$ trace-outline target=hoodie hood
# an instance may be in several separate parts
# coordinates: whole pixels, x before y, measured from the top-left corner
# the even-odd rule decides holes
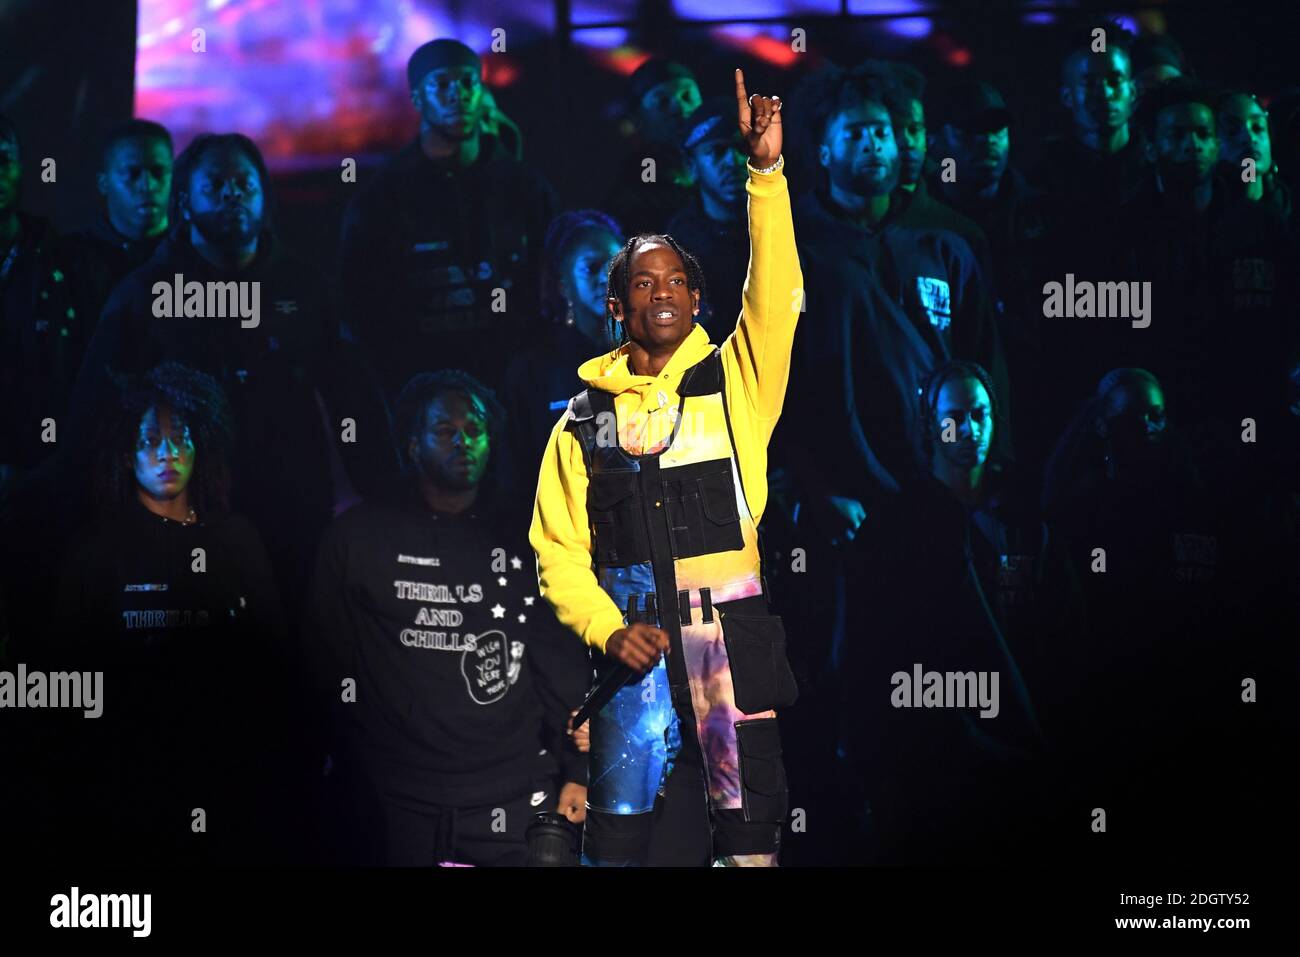
[[[588,360],[578,368],[578,376],[590,386],[617,395],[632,393],[644,399],[669,385],[675,394],[684,371],[708,356],[714,349],[703,326],[696,322],[691,330],[658,376],[637,375],[630,370],[627,345]]]
[[[630,370],[626,344],[613,352],[590,359],[579,367],[578,374],[589,386],[613,394],[618,416],[620,445],[633,455],[655,454],[670,443],[679,416],[681,401],[678,391],[684,372],[710,354],[714,348],[704,328],[696,323],[658,376],[637,375]]]

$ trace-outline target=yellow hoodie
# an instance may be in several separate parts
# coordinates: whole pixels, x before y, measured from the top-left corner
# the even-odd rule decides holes
[[[736,329],[720,347],[736,453],[748,509],[755,525],[760,521],[767,501],[767,446],[782,409],[788,379],[792,342],[803,299],[802,276],[796,250],[787,182],[780,170],[763,175],[750,168],[747,186],[751,258],[743,294],[743,310]],[[571,414],[567,410],[553,429],[541,465],[529,538],[537,556],[540,591],[562,622],[588,644],[603,650],[610,635],[624,626],[624,613],[601,587],[593,569],[592,541],[587,508],[588,476],[579,441],[565,428]],[[629,368],[626,346],[583,363],[577,373],[590,387],[614,394],[621,446],[631,454],[655,452],[669,435],[681,401],[678,390],[683,372],[709,355],[713,348],[703,327],[695,326],[657,377],[636,375]]]

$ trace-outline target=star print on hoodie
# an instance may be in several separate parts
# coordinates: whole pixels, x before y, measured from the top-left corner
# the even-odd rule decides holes
[[[353,742],[371,754],[427,773],[447,803],[473,803],[530,783],[540,748],[552,755],[565,779],[585,783],[585,759],[568,745],[564,731],[570,710],[580,705],[589,678],[587,661],[547,610],[537,605],[535,571],[523,561],[528,543],[514,540],[492,521],[493,508],[484,504],[458,515],[431,512],[412,485],[396,495],[365,503],[346,512],[327,529],[318,557],[305,642],[313,661],[318,690],[338,705]],[[341,689],[346,678],[355,679],[355,702],[343,703]]]

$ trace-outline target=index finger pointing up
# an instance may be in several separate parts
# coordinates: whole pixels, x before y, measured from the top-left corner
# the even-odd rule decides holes
[[[742,69],[736,68],[735,73],[735,86],[740,123],[748,126],[751,118],[751,113]]]

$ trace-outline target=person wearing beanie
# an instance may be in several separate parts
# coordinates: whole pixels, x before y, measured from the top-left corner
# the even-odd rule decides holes
[[[536,169],[516,159],[499,140],[483,132],[485,101],[481,60],[473,50],[454,39],[437,39],[418,48],[409,59],[407,76],[420,124],[418,136],[377,173],[361,173],[359,191],[346,213],[338,261],[345,323],[375,367],[390,400],[414,373],[432,365],[460,367],[496,387],[506,365],[481,343],[491,341],[507,346],[520,340],[526,319],[536,314],[537,279],[545,231],[558,206],[551,187]]]

